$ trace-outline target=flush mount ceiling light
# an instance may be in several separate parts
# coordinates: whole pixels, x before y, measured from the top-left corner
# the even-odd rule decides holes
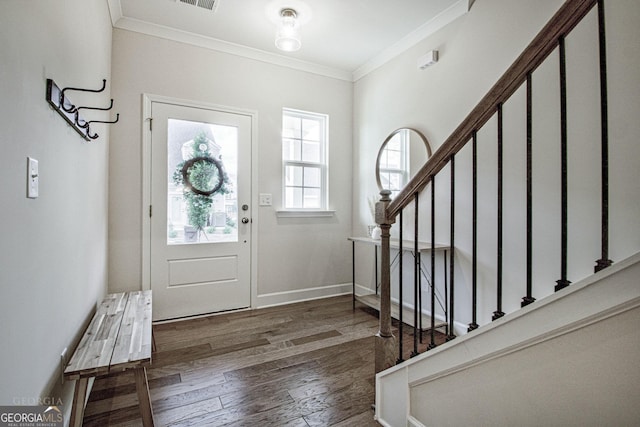
[[[297,51],[301,46],[301,40],[299,30],[298,14],[293,8],[283,8],[280,12],[280,20],[275,38],[275,44],[278,49],[288,52]]]

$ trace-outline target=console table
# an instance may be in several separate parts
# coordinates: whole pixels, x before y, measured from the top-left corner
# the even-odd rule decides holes
[[[378,274],[378,249],[381,245],[381,240],[367,237],[349,237],[348,240],[352,242],[352,301],[354,310],[356,301],[360,302],[379,311],[380,304],[378,291],[379,287]],[[356,295],[356,244],[370,246],[374,248],[375,280],[375,293],[364,295]],[[400,251],[412,253],[412,257],[417,257],[417,261],[420,271],[418,279],[418,312],[422,314],[422,307],[421,284],[422,276],[427,276],[421,260],[421,253],[432,251],[432,243],[418,241],[417,248],[417,254],[414,254],[416,246],[414,241],[407,240],[403,240],[401,245],[398,239],[390,239],[390,249],[398,251],[391,263],[392,268],[397,263]],[[447,254],[450,249],[449,245],[436,243],[434,245],[435,252],[443,252],[444,276],[445,283],[444,284],[444,305],[445,317],[448,317],[447,308],[447,282],[448,278],[447,263]],[[414,327],[414,311],[403,306],[402,316],[400,316],[400,306],[392,301],[391,308],[391,317],[398,320],[402,318],[402,322]],[[422,315],[418,321],[421,330],[430,329],[430,317]],[[447,325],[447,322],[436,322],[436,329]],[[424,329],[421,325],[429,325]]]

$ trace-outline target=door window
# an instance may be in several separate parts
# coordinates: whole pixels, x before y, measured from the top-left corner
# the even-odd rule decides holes
[[[235,126],[229,126],[174,119],[168,119],[167,124],[168,181],[167,208],[167,242],[170,245],[227,242],[238,242],[238,205],[236,193],[237,182],[238,130]]]

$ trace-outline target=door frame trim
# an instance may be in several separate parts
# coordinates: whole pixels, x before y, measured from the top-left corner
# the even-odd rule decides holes
[[[142,285],[142,290],[151,290],[151,221],[149,215],[149,207],[151,203],[151,131],[150,126],[151,118],[151,108],[153,102],[189,107],[205,109],[234,114],[249,116],[251,120],[251,181],[250,189],[251,193],[252,215],[250,263],[250,308],[256,308],[257,296],[257,267],[258,263],[257,240],[259,223],[258,206],[258,162],[257,158],[258,136],[258,112],[254,110],[244,109],[199,101],[183,99],[147,93],[142,93],[141,137],[142,145],[142,203],[141,208],[142,240],[142,269],[141,273]]]

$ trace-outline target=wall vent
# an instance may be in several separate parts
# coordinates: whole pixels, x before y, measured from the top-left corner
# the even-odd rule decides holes
[[[215,12],[221,0],[176,0],[176,2],[178,2],[191,5],[200,7]]]

